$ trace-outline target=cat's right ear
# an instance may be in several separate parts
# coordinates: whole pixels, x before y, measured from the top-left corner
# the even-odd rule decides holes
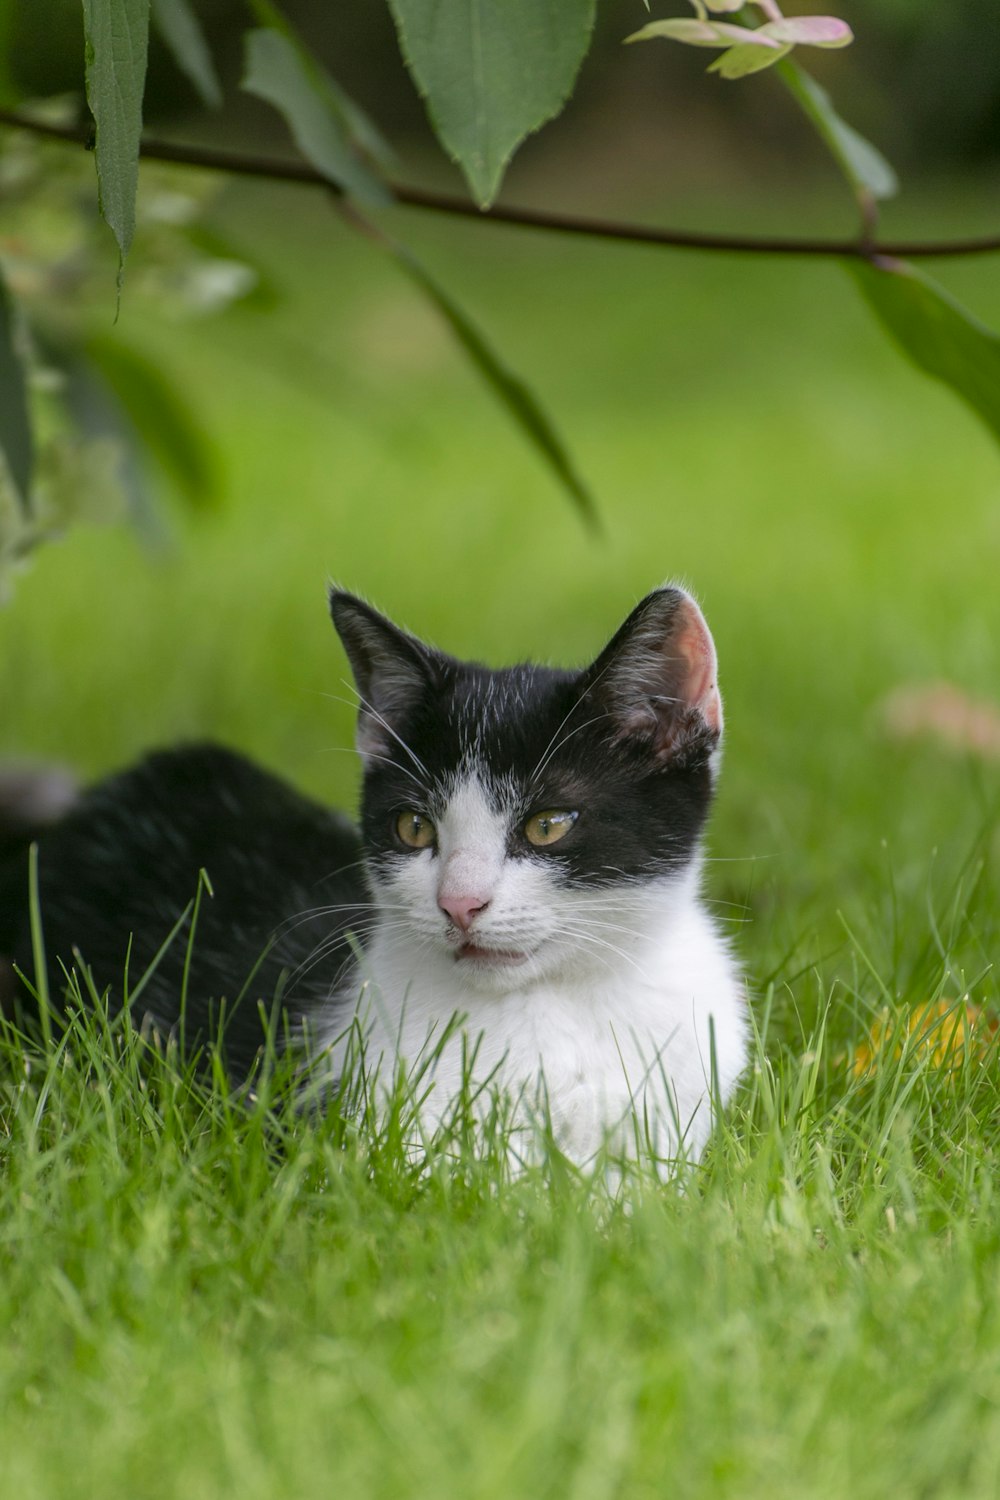
[[[357,748],[362,757],[391,757],[398,743],[404,719],[433,679],[433,666],[430,654],[422,644],[355,596],[333,589],[330,593],[330,606],[333,622],[349,659],[359,698],[359,714],[356,737]]]
[[[585,675],[586,695],[603,707],[614,741],[643,742],[660,765],[705,762],[714,775],[723,724],[722,703],[718,687],[716,652],[709,628],[695,600],[683,588],[668,585],[645,596]]]

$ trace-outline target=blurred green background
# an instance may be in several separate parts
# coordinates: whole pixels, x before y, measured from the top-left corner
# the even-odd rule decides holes
[[[493,401],[420,294],[315,191],[221,183],[204,213],[207,229],[252,256],[269,292],[212,318],[182,317],[170,298],[141,298],[141,233],[115,324],[113,247],[77,316],[85,327],[143,352],[191,398],[215,447],[221,479],[216,509],[196,515],[163,488],[160,536],[81,525],[36,554],[0,615],[0,752],[58,758],[94,776],[156,744],[210,736],[241,747],[321,797],[352,806],[357,788],[346,665],[325,613],[324,586],[332,577],[448,651],[489,660],[587,661],[644,591],[670,577],[698,593],[717,638],[727,715],[727,756],[710,849],[709,888],[759,984],[778,977],[800,1009],[837,974],[863,970],[867,955],[901,988],[932,981],[936,924],[946,922],[970,983],[988,966],[996,925],[982,896],[996,849],[996,764],[886,737],[880,703],[898,685],[944,678],[985,699],[998,690],[1000,452],[954,397],[915,374],[888,344],[835,263],[701,255],[569,240],[394,211],[384,223],[412,244],[546,402],[596,494],[605,529],[595,540]],[[617,44],[644,16],[640,6],[603,8],[601,41],[567,116],[530,144],[509,174],[506,199],[713,228],[851,229],[851,204],[772,78],[731,86],[701,77],[706,54]],[[996,226],[995,153],[1000,64],[988,70],[987,8],[884,5],[840,5],[859,41],[820,69],[840,104],[905,170],[904,198],[885,215],[886,232],[949,233]],[[307,33],[395,137],[402,177],[445,181],[451,171],[434,158],[380,6],[368,23],[294,5]],[[280,129],[230,87],[230,123],[199,117],[161,57],[153,69],[150,117],[158,132],[284,149]],[[8,66],[42,92],[74,85],[55,25],[44,46],[25,45],[26,8],[7,7]],[[976,314],[1000,327],[1000,281],[992,258],[933,268]],[[232,6],[217,4],[217,32],[232,85]],[[947,101],[920,82],[949,56]],[[899,910],[910,913],[910,939],[901,945]],[[91,163],[79,162],[81,193],[89,189]],[[914,913],[927,942],[913,944]]]

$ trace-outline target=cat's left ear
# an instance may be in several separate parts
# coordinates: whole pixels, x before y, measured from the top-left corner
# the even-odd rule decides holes
[[[330,607],[333,621],[350,662],[360,700],[356,742],[361,757],[391,758],[404,734],[408,716],[433,679],[433,667],[430,650],[357,597],[338,590],[330,590]]]
[[[647,595],[630,615],[585,675],[586,697],[604,706],[615,742],[632,740],[647,745],[656,760],[664,764],[694,764],[706,760],[714,773],[723,725],[722,703],[717,682],[717,658],[711,633],[696,601],[682,588],[670,585]]]

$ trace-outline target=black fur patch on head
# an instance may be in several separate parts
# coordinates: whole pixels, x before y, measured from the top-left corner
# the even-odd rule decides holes
[[[713,787],[712,758],[722,726],[706,719],[708,686],[715,692],[712,643],[696,606],[679,590],[659,590],[640,605],[591,667],[579,673],[524,665],[498,670],[456,660],[414,641],[373,611],[346,595],[334,596],[334,618],[356,670],[358,619],[367,635],[376,630],[380,660],[373,673],[367,656],[359,686],[366,700],[387,703],[391,694],[379,693],[379,671],[392,683],[408,685],[387,718],[378,752],[367,757],[362,803],[362,836],[371,856],[406,855],[393,830],[400,811],[411,807],[435,819],[462,776],[476,774],[511,820],[509,854],[553,863],[564,880],[578,885],[603,886],[676,872],[691,862],[709,810]],[[580,814],[569,833],[555,845],[530,846],[522,831],[530,815],[549,810],[575,810]],[[701,658],[711,651],[711,673]]]

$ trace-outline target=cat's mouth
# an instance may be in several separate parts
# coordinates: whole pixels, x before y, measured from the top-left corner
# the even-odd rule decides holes
[[[492,967],[501,967],[514,966],[526,962],[530,955],[522,951],[513,951],[482,947],[472,941],[465,941],[455,951],[456,962],[467,963]]]

